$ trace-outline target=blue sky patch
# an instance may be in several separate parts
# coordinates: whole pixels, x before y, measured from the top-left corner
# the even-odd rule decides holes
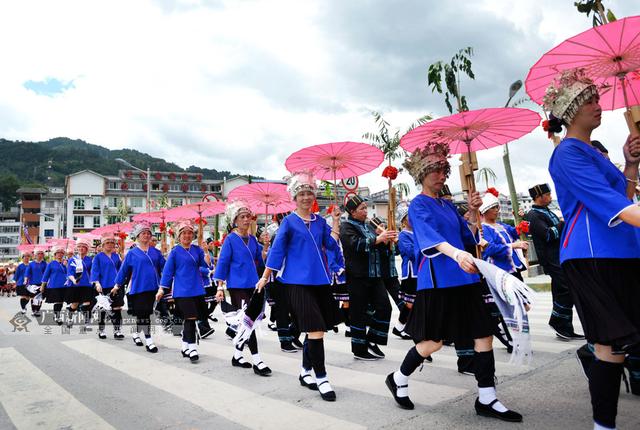
[[[39,95],[45,95],[43,96],[53,97],[64,92],[69,89],[74,87],[74,82],[73,80],[66,82],[61,81],[55,78],[47,78],[41,81],[36,81],[30,80],[25,82],[23,86]]]

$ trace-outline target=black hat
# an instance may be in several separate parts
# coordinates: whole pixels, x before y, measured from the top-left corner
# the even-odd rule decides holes
[[[211,237],[210,237],[206,239],[206,243],[209,244],[215,240]]]
[[[345,207],[347,211],[351,212],[355,210],[364,202],[368,201],[368,199],[360,197],[359,195],[356,195],[352,197],[345,203]]]
[[[549,185],[545,183],[546,184],[539,184],[529,189],[529,193],[532,198],[534,199],[538,197],[551,192]]]

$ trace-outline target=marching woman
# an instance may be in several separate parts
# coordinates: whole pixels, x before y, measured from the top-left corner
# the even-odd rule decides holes
[[[588,342],[595,344],[595,360],[589,365],[588,377],[595,429],[614,428],[625,353],[640,345],[640,246],[636,227],[640,227],[640,209],[632,200],[638,181],[638,168],[640,161],[640,137],[628,137],[623,147],[625,166],[622,172],[592,145],[591,132],[601,124],[601,110],[597,88],[581,69],[563,72],[547,90],[544,101],[546,109],[551,110],[550,131],[559,132],[562,126],[566,127],[566,136],[555,149],[549,164],[549,171],[554,182],[560,206],[566,223],[560,239],[560,261],[568,282]]]
[[[67,275],[67,269],[64,265],[63,260],[65,252],[65,248],[60,245],[54,245],[51,249],[54,258],[46,267],[42,280],[42,289],[45,300],[49,303],[53,303],[54,316],[54,320],[58,325],[62,325],[63,321],[61,314],[62,307],[66,297],[68,280]]]
[[[262,242],[266,245],[260,245],[255,237],[249,231],[253,218],[253,214],[247,203],[241,200],[237,200],[227,204],[226,212],[227,220],[234,229],[227,236],[222,246],[214,275],[214,281],[218,282],[217,301],[224,301],[224,283],[225,281],[233,306],[237,309],[241,309],[244,304],[249,304],[258,282],[258,274],[264,267],[264,259],[268,251],[269,245],[268,233],[263,232]],[[254,330],[251,334],[247,344],[251,353],[253,365],[245,361],[242,353],[242,349],[234,348],[234,355],[232,359],[232,366],[246,368],[252,368],[257,375],[268,376],[273,372],[269,369],[259,355],[256,335]]]
[[[124,339],[124,334],[121,333],[122,311],[124,304],[124,291],[113,288],[115,283],[116,277],[122,263],[119,255],[115,252],[116,238],[112,233],[104,233],[101,239],[102,251],[95,255],[92,263],[90,280],[94,285],[97,293],[111,297],[111,319],[114,330],[114,338],[120,340]],[[106,312],[101,310],[100,315],[98,337],[106,340],[105,325]]]
[[[21,313],[24,314],[26,313],[26,307],[29,302],[31,298],[31,294],[29,292],[26,287],[27,286],[25,277],[27,269],[30,263],[31,253],[25,250],[22,255],[22,261],[17,267],[14,274],[14,279],[16,286],[16,293],[20,298],[20,303]]]
[[[517,249],[525,250],[528,250],[528,243],[520,240],[516,229],[512,226],[497,221],[498,215],[500,210],[499,199],[492,192],[487,192],[482,199],[482,204],[479,209],[479,211],[483,218],[482,227],[483,238],[488,242],[487,246],[483,249],[482,258],[511,274],[522,281],[523,279],[521,273],[526,268]]]
[[[288,190],[296,205],[296,210],[282,221],[267,260],[266,268],[257,286],[260,291],[267,282],[272,272],[278,272],[277,278],[285,289],[289,302],[291,312],[299,331],[308,333],[303,347],[302,367],[299,379],[301,385],[313,390],[319,390],[322,400],[335,401],[336,395],[329,382],[325,367],[323,335],[326,331],[332,328],[340,322],[338,310],[333,299],[329,285],[331,281],[325,265],[325,256],[323,248],[335,252],[339,252],[338,244],[340,221],[340,210],[335,208],[331,228],[323,218],[312,213],[312,207],[316,199],[316,180],[310,172],[294,173],[288,180]],[[311,374],[312,368],[315,374],[315,380]]]
[[[205,291],[203,274],[209,274],[209,266],[205,258],[205,254],[202,248],[192,244],[194,237],[194,227],[189,221],[182,221],[176,227],[179,244],[172,249],[163,268],[161,282],[155,298],[159,301],[166,292],[172,292],[172,296],[184,320],[183,324],[182,345],[181,352],[183,357],[188,357],[191,362],[197,362],[199,358],[196,345],[196,321],[204,317],[206,313]]]
[[[67,326],[71,327],[73,323],[73,313],[79,309],[83,313],[84,321],[84,331],[91,331],[89,326],[91,317],[91,302],[94,297],[94,291],[91,280],[91,273],[92,259],[88,255],[90,245],[89,240],[80,237],[76,242],[76,247],[78,254],[69,260],[67,266],[68,287],[66,293],[66,297],[65,301],[70,304],[67,322]]]
[[[41,304],[34,304],[34,299],[42,281],[42,277],[46,268],[47,264],[44,260],[44,251],[41,247],[34,250],[35,256],[35,261],[31,261],[27,266],[24,277],[24,287],[23,294],[21,294],[21,306],[22,304],[22,299],[26,298],[25,308],[29,300],[31,300],[32,315],[37,317],[40,316],[40,310]]]
[[[397,221],[401,228],[398,238],[397,246],[401,256],[402,261],[401,266],[401,286],[400,290],[407,310],[408,310],[406,319],[398,322],[391,332],[402,339],[412,339],[404,330],[416,296],[418,267],[418,263],[419,257],[415,251],[413,233],[408,218],[408,205],[404,205],[397,208]]]
[[[153,307],[157,290],[159,286],[159,274],[163,268],[164,260],[161,253],[157,249],[150,247],[150,243],[152,234],[150,225],[144,221],[135,226],[132,232],[132,236],[136,241],[135,246],[127,252],[121,267],[116,277],[116,281],[114,287],[116,295],[119,288],[129,279],[128,306],[136,317],[136,332],[131,335],[136,346],[145,346],[147,351],[155,354],[158,350],[151,337],[150,326],[151,322],[150,317],[153,312]],[[140,332],[145,336],[145,344],[140,337]]]
[[[472,256],[464,250],[465,243],[474,245],[476,232],[475,217],[476,211],[482,202],[477,192],[469,195],[470,223],[460,216],[452,203],[438,196],[450,172],[447,145],[429,142],[424,149],[416,150],[403,164],[423,191],[412,200],[409,209],[409,221],[413,229],[416,249],[424,258],[419,266],[417,293],[406,329],[417,345],[409,350],[400,368],[387,376],[386,383],[398,405],[405,409],[413,409],[414,405],[409,398],[408,389],[409,376],[420,366],[424,359],[441,348],[444,339],[474,339],[474,365],[479,394],[475,402],[476,414],[516,422],[522,421],[522,415],[509,410],[497,400],[495,388],[495,364],[492,346],[493,322],[483,299],[480,281]]]

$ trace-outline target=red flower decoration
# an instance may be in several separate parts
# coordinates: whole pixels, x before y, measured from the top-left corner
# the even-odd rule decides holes
[[[120,232],[119,231],[118,236],[121,240],[125,240],[127,238],[128,234],[124,232]]]
[[[330,204],[326,210],[326,213],[327,215],[331,215],[332,214],[336,207],[334,204]]]
[[[159,224],[159,228],[161,233],[165,231],[166,229],[166,223],[162,222]]]
[[[495,197],[499,197],[499,192],[493,187],[491,187],[486,190],[486,193],[489,193],[495,196]]]
[[[220,248],[222,245],[222,241],[218,240],[217,240],[213,242],[213,245],[218,248]]]
[[[398,169],[390,165],[386,167],[385,168],[382,173],[382,177],[385,177],[394,180],[397,178],[398,174]]]
[[[176,177],[175,173],[170,173],[168,176],[171,181],[172,179],[172,181],[176,179]]]
[[[169,228],[168,230],[168,234],[171,236],[175,235],[174,234],[174,232],[172,228]]]
[[[129,188],[127,183],[125,182],[121,183],[121,187],[120,185],[121,190],[128,190],[128,188]]]
[[[147,191],[147,187],[148,188],[146,183],[142,185],[143,191]]]
[[[168,192],[169,188],[169,185],[167,184],[163,184],[162,187],[163,192],[166,192],[164,193]]]
[[[158,172],[157,171],[154,175],[154,177],[156,180],[160,180],[162,179],[162,175]]]
[[[314,200],[313,204],[311,209],[312,213],[318,213],[320,211],[319,206],[317,202],[317,200]]]
[[[141,179],[145,179],[146,177],[146,173],[142,172],[139,173],[139,178]]]
[[[126,170],[125,175],[127,178],[131,178],[133,174],[131,171],[127,171]]]
[[[516,230],[519,235],[521,234],[525,234],[529,233],[529,222],[523,220],[516,226]]]
[[[183,174],[182,173],[181,178],[183,181],[187,181],[189,177],[188,176],[187,174]]]
[[[197,176],[196,174],[196,180],[198,181],[202,181],[203,177],[202,174],[198,174]]]
[[[205,184],[202,184],[200,188],[201,192],[205,192],[207,191],[206,186]]]
[[[541,125],[544,131],[548,132],[549,130],[549,120],[544,120]]]
[[[207,222],[205,218],[203,218],[199,217],[194,220],[196,224],[200,224],[201,221],[202,225],[207,225]]]
[[[182,184],[181,189],[183,192],[187,192],[189,188],[187,184]]]

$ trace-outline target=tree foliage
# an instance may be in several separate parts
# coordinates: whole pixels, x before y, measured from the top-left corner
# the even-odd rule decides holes
[[[390,130],[390,125],[384,118],[380,112],[373,111],[371,113],[374,118],[374,121],[378,129],[376,133],[372,132],[363,133],[363,138],[371,142],[383,152],[386,160],[390,162],[401,157],[406,156],[406,151],[404,151],[400,145],[401,134],[399,129]],[[404,134],[425,123],[433,118],[429,115],[425,115],[419,118],[408,127]]]
[[[482,179],[485,183],[486,189],[490,188],[489,187],[489,182],[494,182],[494,184],[497,179],[497,175],[496,174],[491,168],[487,167],[483,167],[478,170],[476,174],[476,180],[479,181]]]
[[[466,47],[458,51],[447,64],[442,61],[438,61],[430,65],[428,71],[428,84],[431,88],[433,92],[437,92],[445,95],[445,103],[450,113],[455,112],[452,103],[452,99],[455,99],[457,112],[460,112],[469,110],[466,98],[460,91],[460,74],[463,73],[471,79],[475,79],[470,58],[473,54],[473,47]],[[445,85],[445,90],[443,90],[443,80]]]
[[[587,18],[593,11],[592,24],[594,27],[602,25],[611,22],[616,21],[616,18],[613,12],[608,8],[605,15],[605,9],[602,4],[602,0],[582,0],[580,1],[574,2],[574,5],[580,13],[586,14]]]

